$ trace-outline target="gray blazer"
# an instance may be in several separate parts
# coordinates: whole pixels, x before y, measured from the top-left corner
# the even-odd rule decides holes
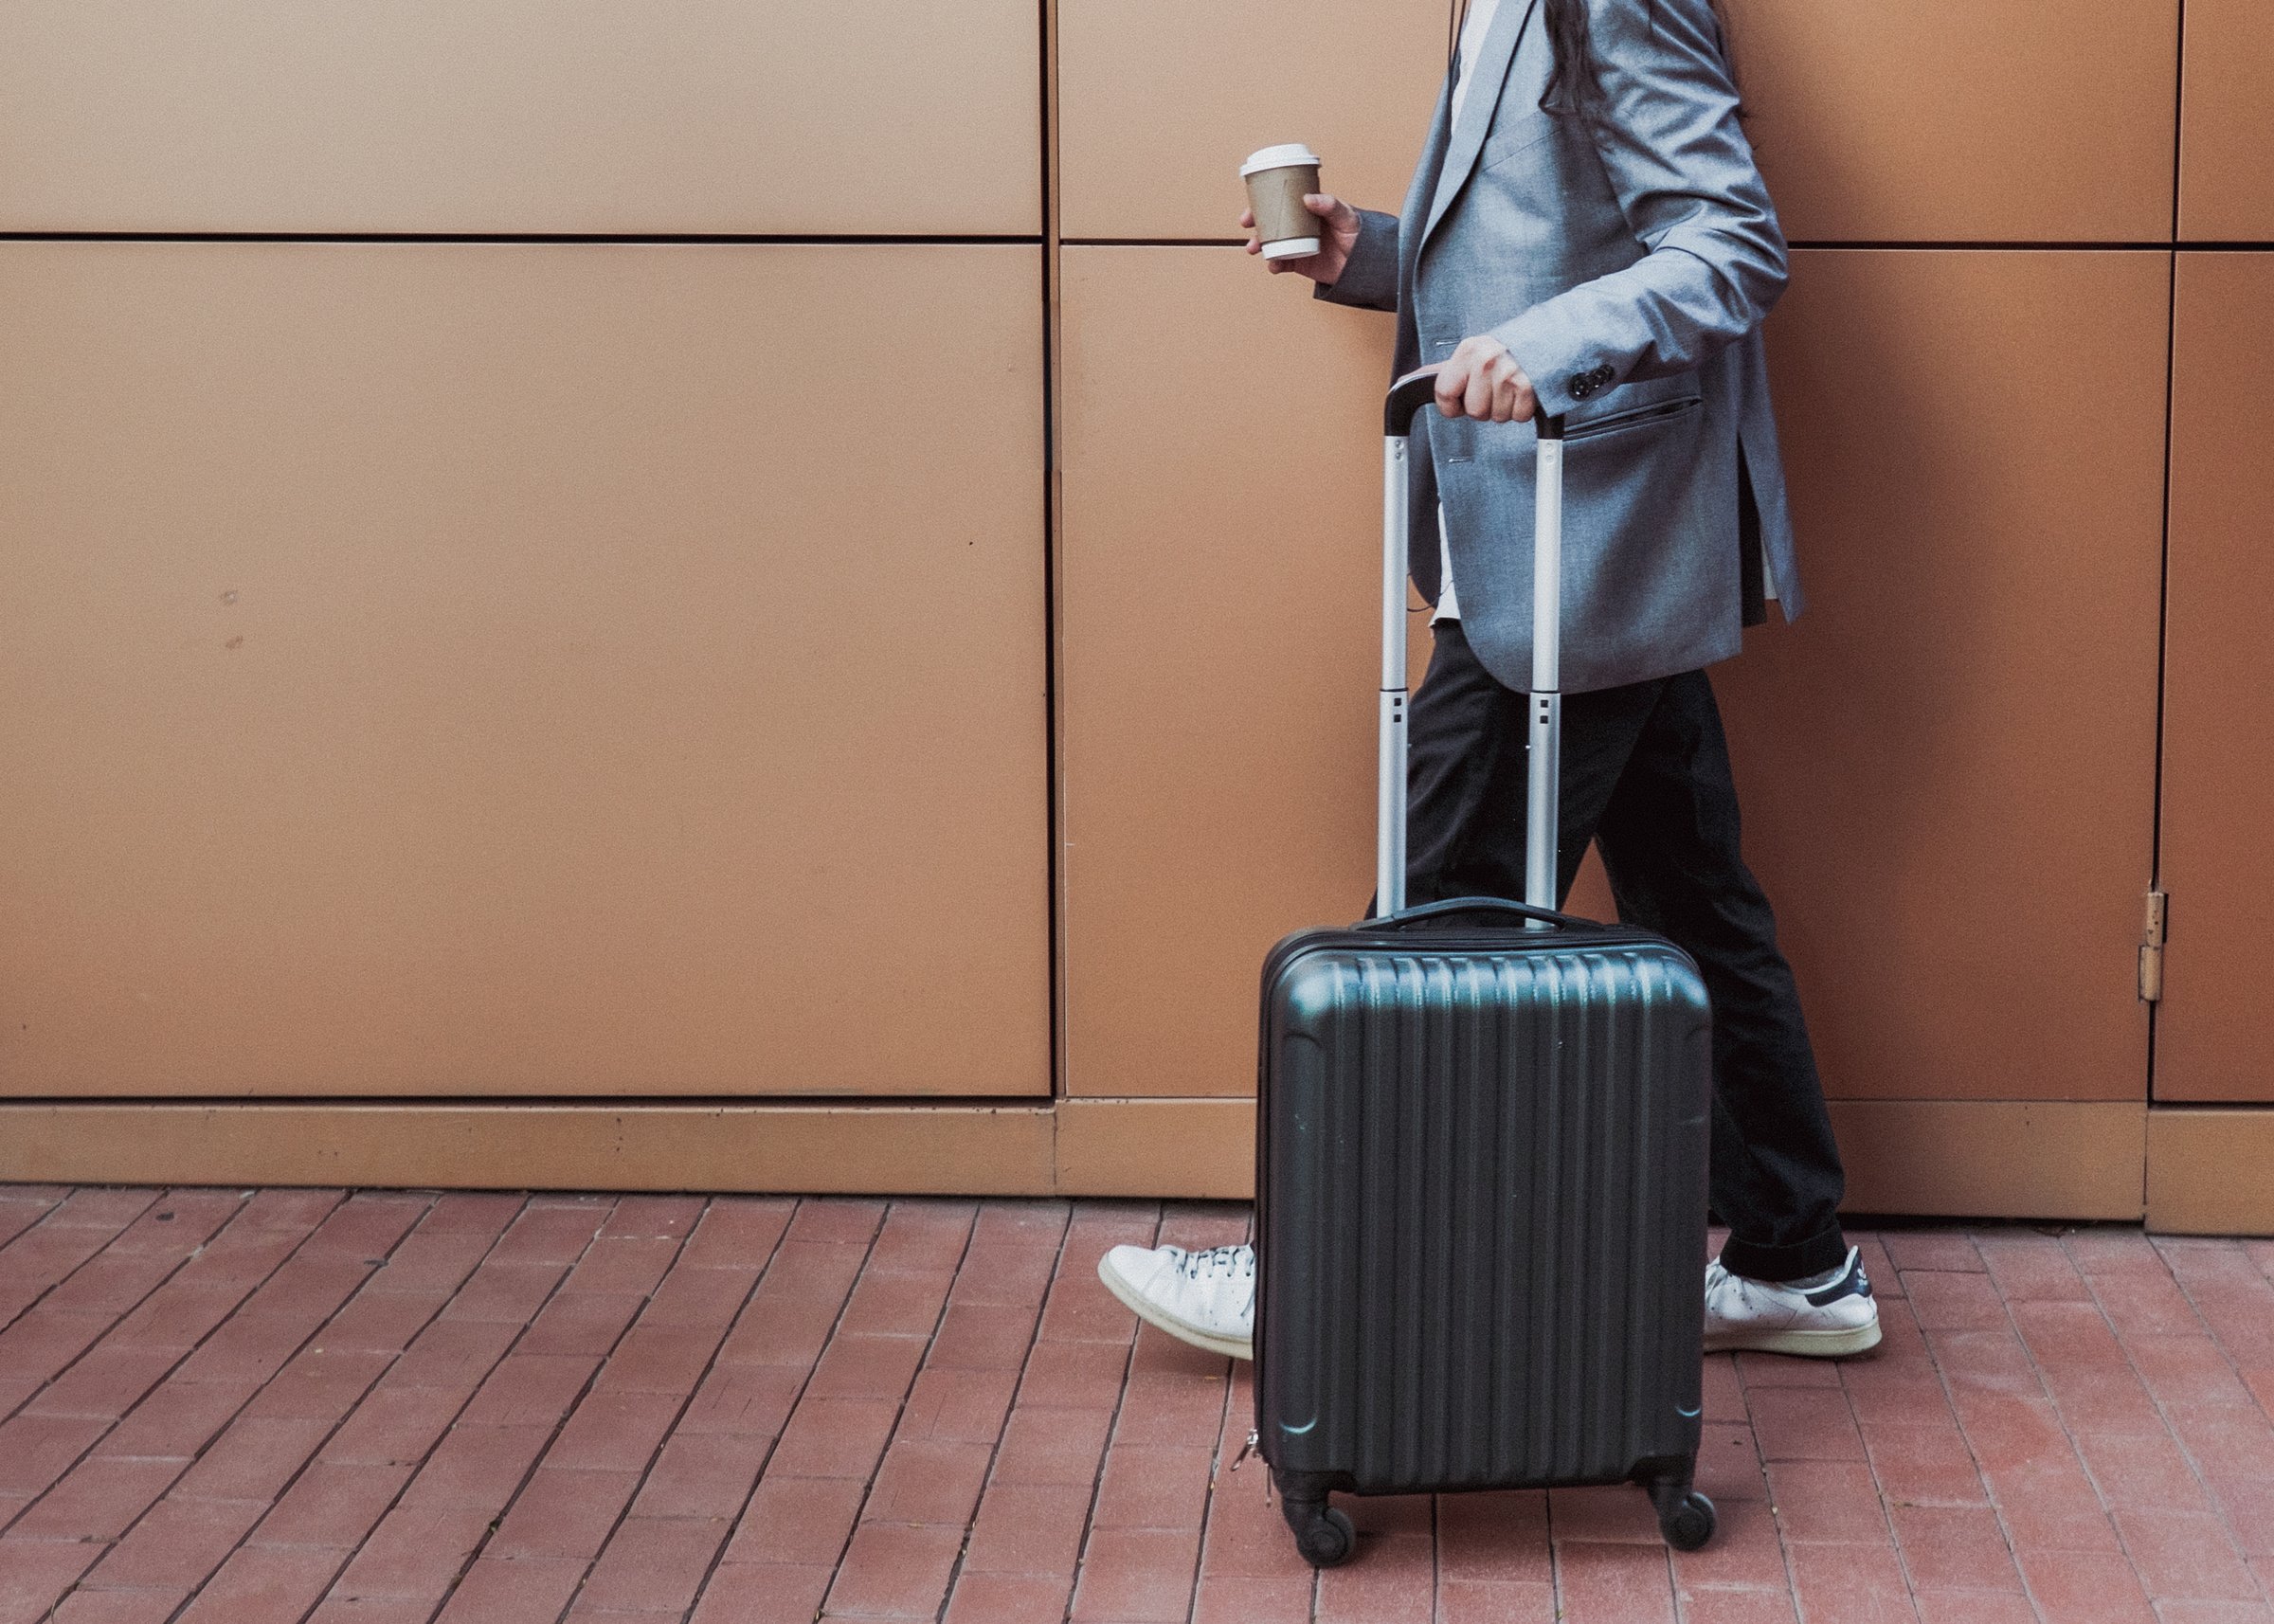
[[[1760,327],[1787,280],[1784,237],[1736,117],[1737,99],[1709,0],[1587,0],[1600,91],[1594,122],[1539,108],[1553,59],[1539,0],[1503,0],[1477,56],[1460,126],[1449,129],[1447,82],[1400,218],[1362,210],[1362,231],[1343,276],[1319,298],[1399,314],[1395,373],[1446,358],[1464,336],[1488,333],[1503,341],[1534,383],[1543,410],[1567,417],[1562,687],[1583,692],[1695,669],[1739,652],[1743,625],[1760,617],[1763,579],[1790,620],[1803,607]],[[1428,457],[1415,456],[1412,577],[1434,603],[1439,577],[1435,504],[1441,500],[1465,634],[1487,669],[1513,689],[1530,683],[1532,427],[1448,418],[1423,411]]]

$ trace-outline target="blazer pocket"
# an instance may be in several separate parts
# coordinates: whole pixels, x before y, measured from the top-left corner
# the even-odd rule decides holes
[[[1568,442],[1624,432],[1650,425],[1654,425],[1703,407],[1702,396],[1689,395],[1654,402],[1644,406],[1575,424],[1567,423],[1564,439]]]
[[[1532,108],[1515,120],[1507,130],[1496,129],[1489,133],[1480,152],[1476,166],[1480,172],[1492,171],[1527,152],[1556,133],[1548,115]]]

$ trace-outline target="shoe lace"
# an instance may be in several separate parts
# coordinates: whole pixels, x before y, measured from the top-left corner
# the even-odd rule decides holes
[[[1253,1277],[1255,1269],[1254,1249],[1246,1245],[1227,1245],[1186,1254],[1178,1268],[1186,1277],[1196,1281],[1208,1277],[1224,1278]]]

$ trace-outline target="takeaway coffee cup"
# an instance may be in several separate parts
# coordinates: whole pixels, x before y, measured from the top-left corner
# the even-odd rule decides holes
[[[1321,250],[1318,218],[1303,207],[1303,196],[1319,191],[1319,159],[1304,143],[1290,143],[1268,147],[1252,154],[1241,168],[1260,238],[1262,256],[1272,260],[1315,255]]]

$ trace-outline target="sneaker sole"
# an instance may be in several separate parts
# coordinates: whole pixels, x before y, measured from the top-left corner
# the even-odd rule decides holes
[[[1237,1360],[1253,1361],[1252,1339],[1222,1337],[1173,1318],[1137,1295],[1108,1269],[1103,1255],[1098,1263],[1098,1277],[1115,1298],[1145,1322],[1191,1345]]]
[[[1837,1358],[1865,1352],[1878,1345],[1883,1336],[1876,1317],[1868,1324],[1844,1330],[1793,1330],[1766,1333],[1729,1332],[1718,1337],[1709,1334],[1705,1341],[1706,1352],[1758,1351],[1802,1357]]]

